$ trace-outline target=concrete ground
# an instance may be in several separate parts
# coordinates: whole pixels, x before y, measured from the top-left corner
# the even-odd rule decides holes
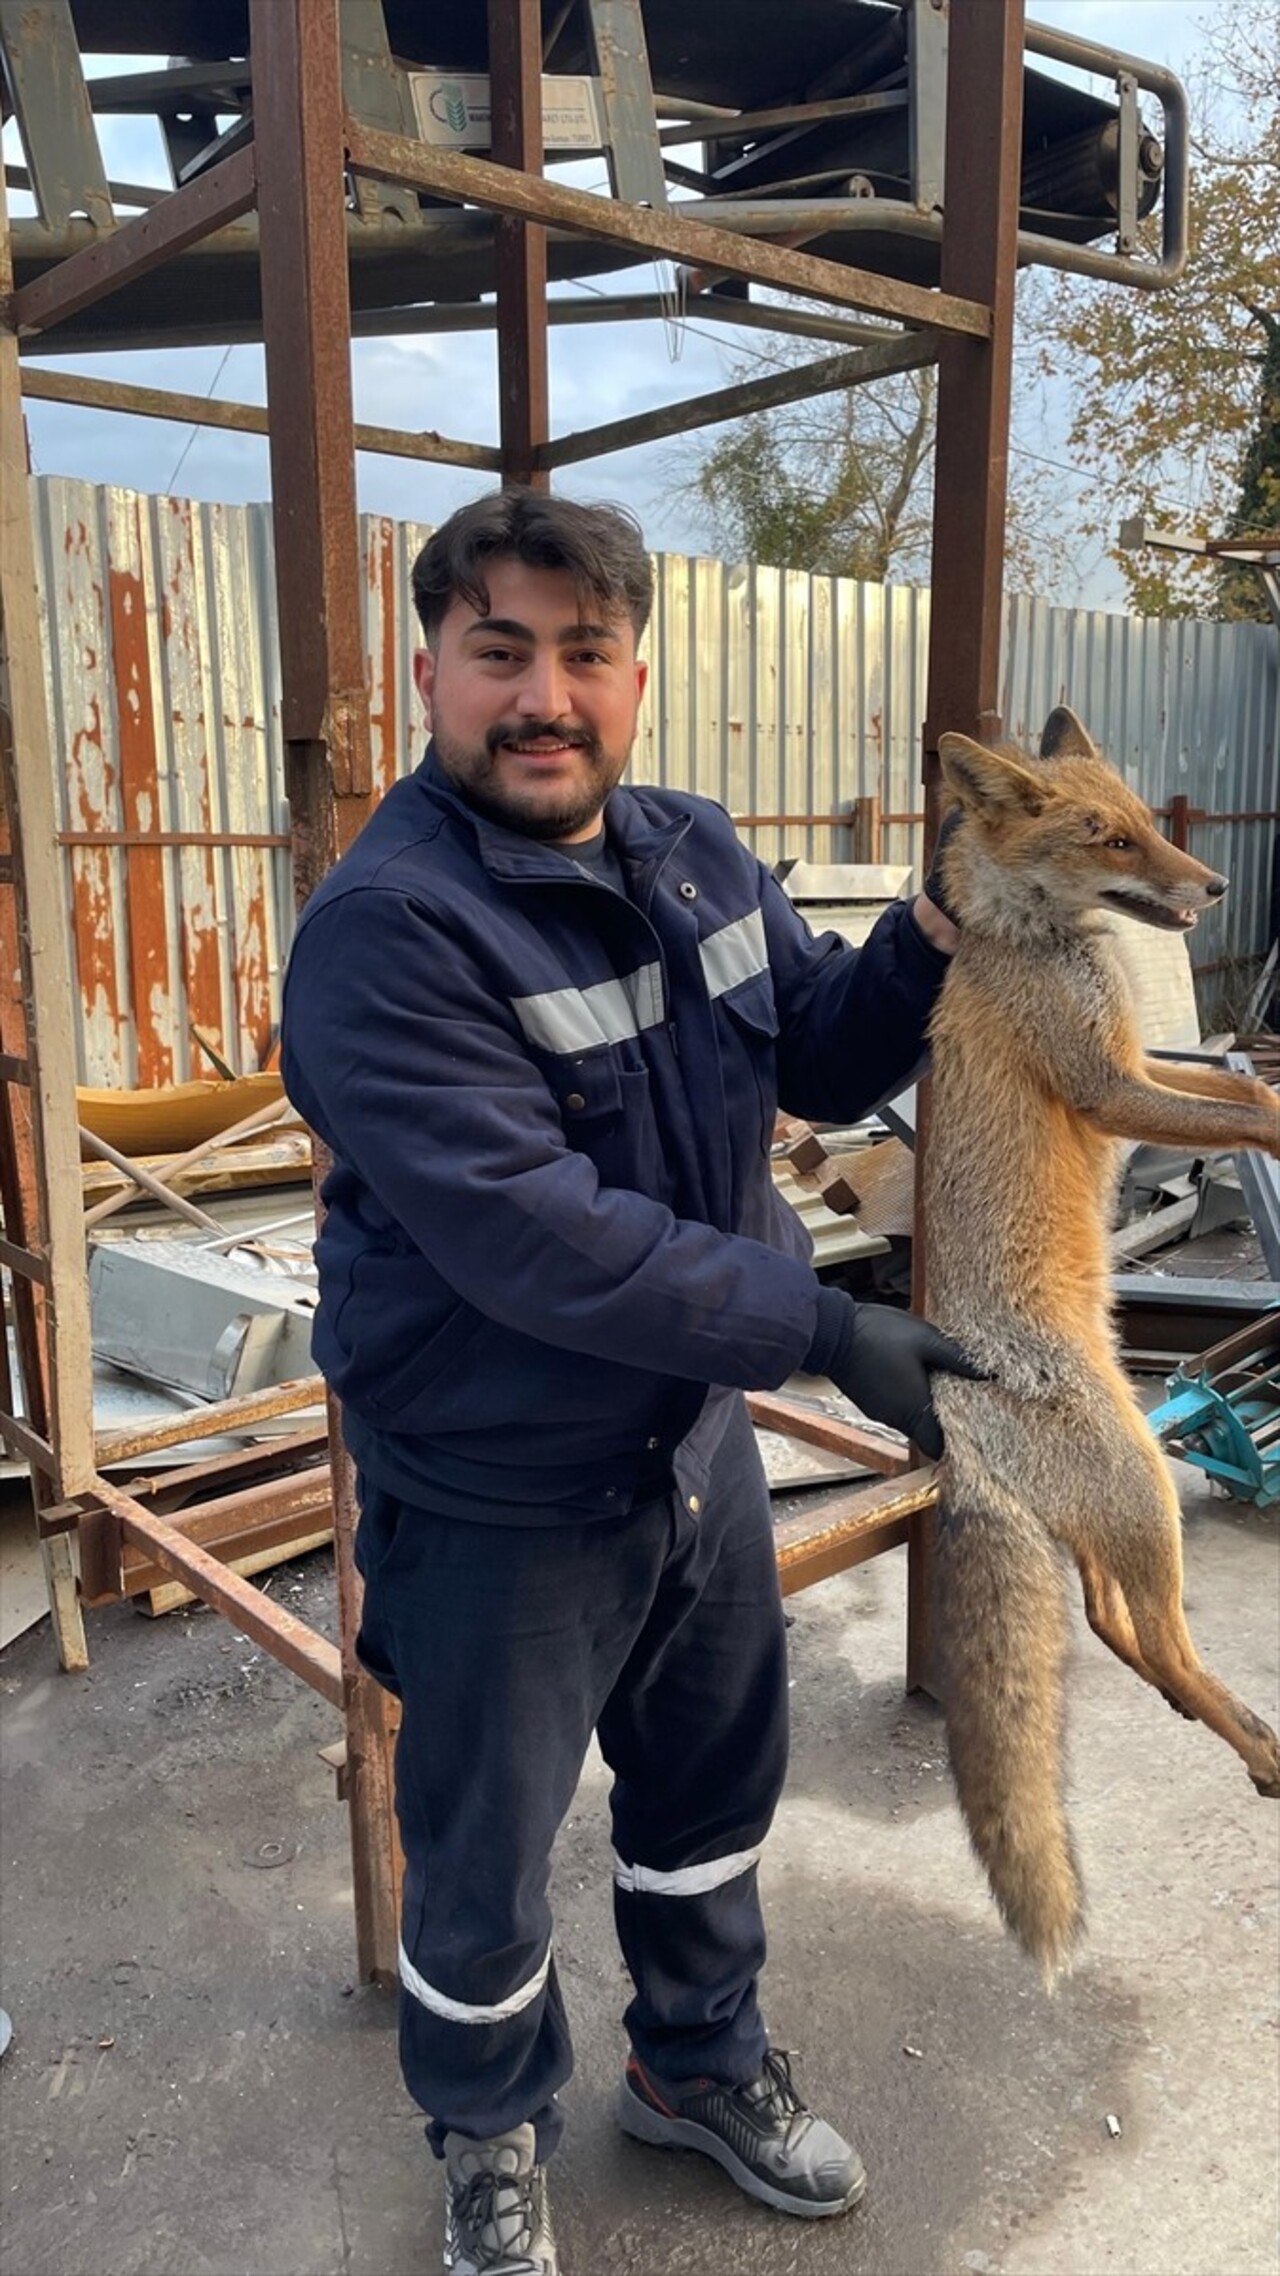
[[[624,2141],[610,2119],[624,1987],[612,1938],[602,1770],[591,1765],[557,1857],[558,1955],[580,2051],[554,2193],[565,2269],[581,2276],[1272,2276],[1278,2264],[1277,1816],[1221,1741],[1175,1718],[1080,1627],[1071,1672],[1072,1810],[1091,1893],[1091,1935],[1078,1971],[1052,2001],[1001,1934],[956,1820],[936,1713],[902,1696],[905,1564],[900,1552],[794,1599],[795,1767],[762,1877],[773,1930],[766,2011],[813,2101],[857,2131],[872,2178],[864,2208],[838,2223],[800,2224],[749,2207],[713,2167]],[[315,1750],[337,1734],[331,1711],[209,1613],[151,1622],[124,1607],[91,1617],[92,1670],[78,1679],[56,1673],[46,1623],[0,1655],[4,1732],[0,1994],[16,2032],[0,2070],[0,2267],[6,2276],[414,2276],[439,2269],[440,2184],[399,2081],[388,1997],[354,1987],[346,1823]],[[1193,1487],[1187,1496],[1187,1605],[1203,1656],[1270,1720],[1280,1704],[1277,1524]],[[319,1625],[331,1625],[331,1565],[321,1554],[274,1577],[272,1592]]]

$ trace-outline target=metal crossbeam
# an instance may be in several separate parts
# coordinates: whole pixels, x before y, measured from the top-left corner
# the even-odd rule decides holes
[[[441,196],[632,248],[638,260],[659,256],[796,293],[981,340],[991,337],[990,308],[952,293],[933,291],[797,251],[784,249],[675,212],[639,211],[567,186],[517,174],[488,161],[367,129],[348,116],[346,140],[353,170],[407,183]]]
[[[937,361],[941,336],[925,330],[901,333],[875,345],[688,399],[550,441],[536,453],[536,463],[545,468],[559,467],[676,434],[738,418],[804,398],[848,389],[890,374],[918,369]]]
[[[257,198],[257,182],[254,149],[247,146],[205,171],[111,233],[62,260],[13,294],[13,320],[19,333],[44,330],[100,300],[249,211]]]

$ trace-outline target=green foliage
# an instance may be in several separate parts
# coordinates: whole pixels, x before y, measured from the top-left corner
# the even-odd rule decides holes
[[[1193,116],[1189,261],[1183,279],[1168,291],[1148,293],[1066,277],[1041,282],[1033,319],[1041,374],[1072,390],[1069,454],[1098,473],[1078,513],[1082,536],[1114,541],[1118,523],[1130,513],[1207,536],[1277,524],[1276,337],[1280,317],[1280,0],[1235,0],[1211,18],[1202,67],[1191,82]],[[1227,574],[1194,558],[1116,551],[1131,607],[1141,614],[1266,614],[1258,581],[1246,571]]]
[[[932,369],[892,377],[838,394],[813,397],[734,424],[701,452],[682,488],[717,550],[732,558],[749,558],[786,568],[883,581],[892,572],[901,577],[927,574],[936,380]],[[783,369],[814,359],[814,344],[781,335],[768,361]],[[758,358],[733,370],[739,380],[760,368]]]
[[[1240,538],[1280,534],[1280,316],[1261,310],[1256,313],[1267,337],[1262,360],[1257,420],[1245,454],[1238,504],[1229,524],[1229,534]],[[1230,618],[1270,618],[1258,575],[1242,565],[1223,572],[1219,594],[1221,614]]]

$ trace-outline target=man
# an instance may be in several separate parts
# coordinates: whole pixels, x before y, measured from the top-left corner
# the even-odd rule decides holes
[[[572,2066],[546,1902],[549,1860],[594,1728],[611,1771],[617,1931],[634,1988],[619,2120],[643,2141],[702,2149],[756,2199],[802,2216],[842,2213],[865,2187],[858,2153],[806,2108],[760,2017],[755,1983],[765,1954],[755,1864],[784,1779],[787,1697],[783,1627],[765,1482],[740,1393],[804,1370],[829,1375],[866,1410],[941,1451],[928,1369],[970,1370],[961,1352],[922,1321],[819,1287],[799,1221],[776,1199],[767,1159],[778,1102],[802,1116],[847,1121],[909,1076],[955,931],[927,898],[889,910],[862,951],[812,936],[719,808],[690,794],[621,788],[647,672],[635,653],[650,608],[651,572],[639,530],[618,510],[508,491],[479,499],[437,530],[413,569],[425,643],[414,670],[433,738],[419,771],[396,785],[304,911],[285,992],[284,1071],[290,1096],[334,1153],[319,1248],[318,1360],[340,1398],[360,1484],[363,1661],[403,1702],[396,1796],[406,1862],[401,1963],[401,2062],[446,2173],[446,2267],[457,2276],[554,2276],[544,2168],[562,2129],[556,2097]]]

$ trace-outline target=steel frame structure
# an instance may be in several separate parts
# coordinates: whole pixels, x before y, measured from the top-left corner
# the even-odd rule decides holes
[[[487,0],[494,124],[489,160],[442,151],[351,113],[344,89],[339,0],[250,0],[255,134],[123,223],[106,202],[90,241],[15,292],[7,230],[0,231],[0,612],[6,664],[0,720],[0,953],[21,984],[0,993],[0,1086],[6,1232],[0,1258],[12,1277],[26,1415],[0,1366],[0,1437],[29,1462],[61,1662],[77,1668],[87,1655],[68,1536],[79,1531],[85,1596],[120,1595],[126,1555],[144,1553],[318,1690],[345,1716],[359,1968],[365,1979],[394,1977],[399,1864],[392,1807],[393,1707],[357,1666],[354,1478],[331,1410],[329,1473],[317,1469],[314,1433],[184,1472],[198,1502],[173,1519],[103,1475],[118,1460],[313,1403],[316,1378],[213,1406],[170,1425],[94,1441],[67,951],[61,911],[21,393],[265,431],[269,434],[283,683],[282,719],[297,891],[303,899],[367,818],[373,792],[356,540],[355,448],[391,451],[546,487],[554,470],[593,454],[932,360],[939,365],[933,592],[923,772],[929,836],[937,826],[939,731],[995,735],[1022,104],[1024,0],[951,0],[940,290],[860,271],[767,240],[756,207],[715,226],[659,202],[660,140],[637,0],[587,0],[612,91],[611,201],[543,180],[540,120],[541,23],[537,0]],[[727,389],[575,436],[551,436],[547,392],[548,325],[546,231],[552,226],[680,263],[698,276],[760,280],[818,305],[793,320],[841,350],[797,373]],[[360,211],[380,184],[495,212],[500,432],[495,448],[355,425],[351,390],[347,184]],[[257,213],[268,394],[267,411],[20,369],[19,346],[38,348],[40,331],[244,216]],[[908,1685],[927,1684],[932,1472],[919,1470],[837,1495],[778,1534],[783,1587],[793,1590],[907,1540],[910,1563]],[[260,1533],[331,1496],[342,1637],[336,1648],[259,1593],[201,1543],[225,1537],[228,1485]],[[41,0],[54,30],[75,42],[67,0]],[[900,328],[868,334],[848,314],[868,311]]]

